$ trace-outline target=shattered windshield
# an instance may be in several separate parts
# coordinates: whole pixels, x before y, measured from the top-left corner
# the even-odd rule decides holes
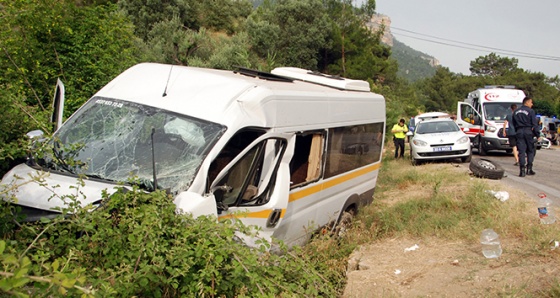
[[[226,129],[221,125],[147,106],[117,100],[97,97],[89,101],[59,129],[53,138],[53,156],[46,155],[42,160],[41,165],[55,170],[118,182],[126,182],[135,176],[147,189],[153,189],[154,163],[158,189],[167,189],[174,194],[188,188],[207,153]]]

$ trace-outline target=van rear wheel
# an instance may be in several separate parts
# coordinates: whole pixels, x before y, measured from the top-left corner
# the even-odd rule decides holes
[[[343,237],[351,225],[351,223],[355,215],[356,211],[353,209],[347,209],[349,210],[343,212],[339,220],[334,229],[333,233],[335,237]]]

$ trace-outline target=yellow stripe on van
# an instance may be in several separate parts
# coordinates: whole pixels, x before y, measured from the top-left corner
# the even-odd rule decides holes
[[[245,213],[241,212],[238,214],[230,214],[217,217],[220,219],[241,218],[268,218],[272,212],[272,211],[273,210],[269,209],[268,210],[264,210],[256,212],[249,212]],[[283,218],[286,212],[286,209],[282,209],[281,213],[280,218]]]
[[[354,172],[346,174],[326,182],[319,184],[313,186],[300,191],[295,192],[290,194],[289,202],[292,202],[313,194],[325,189],[335,186],[355,178],[366,174],[379,169],[381,164],[377,163],[358,170]]]
[[[315,185],[300,191],[295,192],[290,194],[289,198],[289,202],[292,202],[313,194],[325,189],[335,186],[360,176],[371,172],[379,169],[381,164],[377,163],[358,170],[354,172],[346,174],[329,181]],[[244,213],[238,215],[232,214],[225,215],[223,216],[219,216],[219,219],[240,218],[268,218],[273,210],[269,209],[256,212],[252,212]],[[280,217],[281,218],[285,217],[286,209],[282,209]]]

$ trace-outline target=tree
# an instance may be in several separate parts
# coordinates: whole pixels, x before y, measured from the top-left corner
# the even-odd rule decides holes
[[[66,117],[71,113],[111,79],[119,73],[136,62],[135,39],[130,22],[120,13],[114,4],[87,6],[77,6],[73,0],[47,0],[37,1],[15,0],[0,0],[0,43],[0,67],[3,71],[0,81],[0,88],[4,90],[2,103],[10,106],[4,111],[8,113],[2,123],[4,133],[0,139],[0,146],[4,148],[19,148],[19,150],[4,151],[0,152],[0,159],[13,160],[23,155],[25,148],[20,145],[24,137],[23,133],[35,129],[42,129],[49,133],[48,116],[51,110],[54,87],[57,79],[61,77],[66,87]],[[17,122],[9,120],[16,116],[21,117]]]
[[[353,7],[351,0],[329,0],[325,2],[331,26],[329,41],[331,41],[328,48],[323,49],[319,66],[321,71],[346,77],[365,80],[370,79],[377,84],[390,84],[396,82],[397,63],[390,59],[392,49],[381,43],[381,32],[374,33],[367,28],[366,22],[370,20],[375,8],[375,1],[369,1],[360,8]]]
[[[494,53],[490,53],[489,55],[485,56],[481,56],[477,58],[473,61],[471,61],[469,70],[473,76],[485,76],[496,77],[503,76],[511,72],[518,70],[518,60],[514,58],[501,57]]]
[[[457,85],[460,79],[460,76],[449,71],[449,69],[445,67],[438,67],[436,73],[433,77],[417,83],[416,85],[420,87],[422,92],[422,98],[421,102],[423,103],[426,112],[438,111],[447,112],[452,112],[456,107],[456,103],[462,96],[457,87]]]
[[[135,34],[143,40],[147,40],[149,33],[157,23],[169,21],[173,18],[177,18],[183,27],[198,30],[201,25],[198,19],[198,15],[202,13],[200,6],[200,2],[196,0],[179,0],[157,1],[135,0],[118,0],[119,6],[128,16],[134,25]]]
[[[328,18],[321,0],[279,0],[272,3],[266,1],[251,14],[247,23],[247,30],[253,50],[261,57],[272,55],[276,57],[276,62],[281,65],[294,66],[314,70],[318,70],[319,52],[328,46],[329,26]]]

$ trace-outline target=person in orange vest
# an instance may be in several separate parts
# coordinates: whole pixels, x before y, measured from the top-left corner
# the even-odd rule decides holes
[[[394,134],[393,139],[395,147],[395,160],[399,157],[404,157],[405,141],[406,133],[408,132],[408,128],[405,123],[405,119],[400,119],[398,123],[394,125],[391,131]],[[399,152],[400,149],[400,154]]]

